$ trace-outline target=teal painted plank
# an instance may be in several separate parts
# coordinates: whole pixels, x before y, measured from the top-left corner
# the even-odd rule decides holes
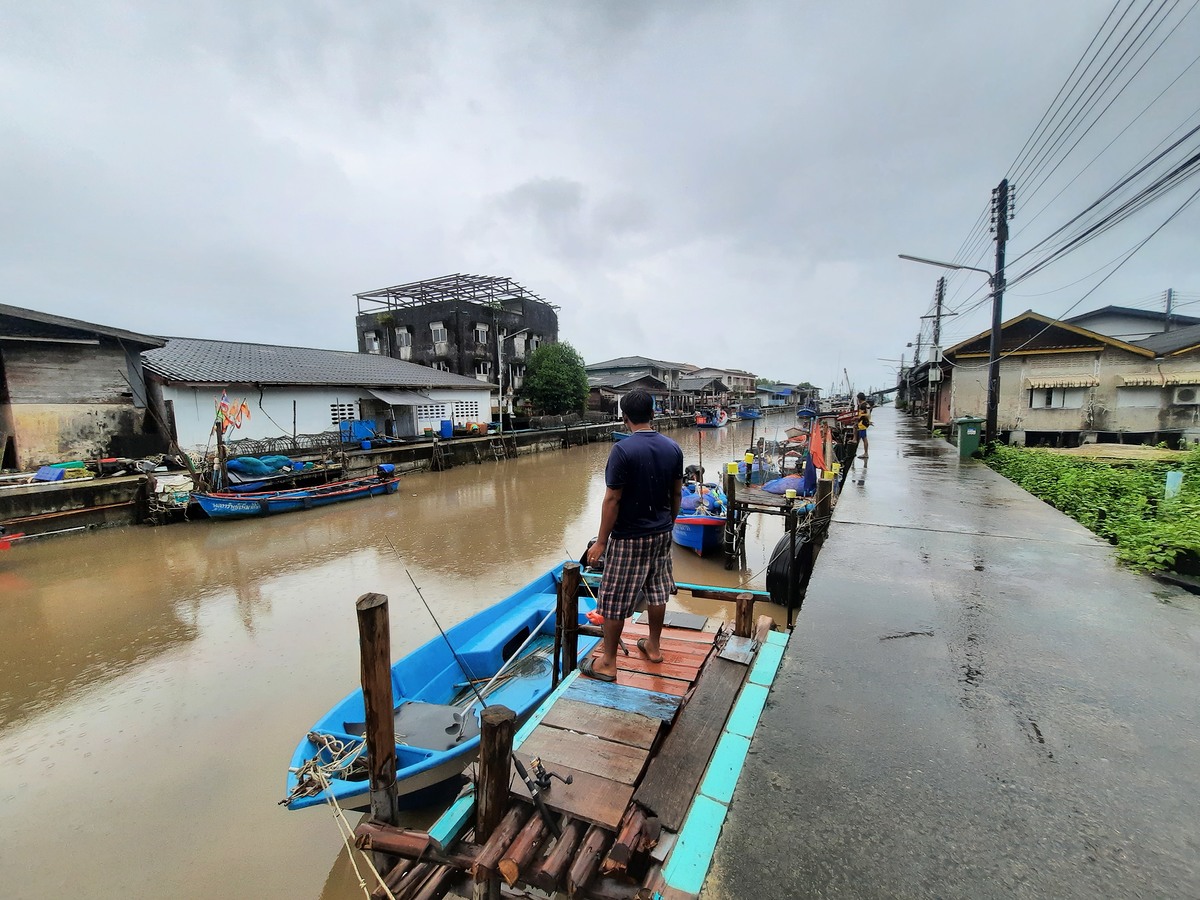
[[[682,698],[625,685],[605,683],[589,678],[579,678],[563,693],[564,697],[602,707],[636,713],[671,723]]]
[[[675,846],[663,870],[663,877],[669,887],[695,895],[700,894],[726,813],[726,806],[704,795],[699,795],[695,799]]]
[[[754,684],[747,684],[743,689],[726,724],[726,731],[749,738],[753,736],[770,690],[765,686]]]
[[[518,747],[539,724],[558,698],[565,695],[572,683],[579,678],[579,670],[575,669],[559,685],[542,703],[516,733],[514,737],[513,746]]]
[[[719,741],[700,787],[700,793],[725,804],[729,804],[751,743],[749,738],[726,732]]]
[[[788,643],[789,637],[787,632],[779,631],[772,631],[768,633],[766,640],[766,644],[784,646]]]
[[[443,848],[450,847],[457,838],[473,814],[475,806],[475,796],[473,791],[457,799],[446,812],[441,815],[428,832],[432,838],[440,843]]]
[[[749,678],[750,683],[770,686],[772,684],[782,658],[784,648],[775,644],[765,643],[760,645],[754,665]]]

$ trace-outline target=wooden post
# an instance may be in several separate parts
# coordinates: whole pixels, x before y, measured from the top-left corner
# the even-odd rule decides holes
[[[396,786],[396,759],[394,709],[390,656],[390,631],[387,596],[368,592],[357,599],[356,604],[360,642],[361,678],[365,705],[367,756],[372,817],[392,826],[399,822],[399,810]]]
[[[826,474],[818,481],[815,501],[816,514],[818,518],[824,519],[829,517],[832,512],[832,505],[834,481],[831,474]]]
[[[750,637],[753,631],[753,615],[755,600],[753,594],[748,592],[738,593],[736,600],[736,605],[734,635],[738,637]]]
[[[725,570],[733,569],[737,561],[737,524],[735,512],[736,498],[736,464],[731,464],[734,471],[730,473],[727,469],[723,475],[724,491],[727,502],[724,546],[725,550]]]
[[[479,779],[477,787],[476,843],[486,845],[503,818],[508,800],[512,745],[515,731],[516,716],[514,711],[502,705],[489,705],[481,711],[481,735],[479,761]],[[473,896],[477,900],[499,897],[499,881],[488,871],[481,869],[477,871]]]
[[[798,516],[794,502],[789,501],[786,525],[789,535],[789,547],[790,559],[788,569],[788,586],[787,625],[790,632],[793,625],[793,614],[799,602],[799,568],[797,564],[797,548]],[[818,483],[818,495],[820,491],[820,483]]]
[[[564,678],[578,667],[579,605],[579,589],[581,578],[581,568],[578,562],[564,563],[559,589],[558,624],[562,629],[562,673]]]

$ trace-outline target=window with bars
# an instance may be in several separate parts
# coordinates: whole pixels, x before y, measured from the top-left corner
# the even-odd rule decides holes
[[[453,413],[455,422],[472,421],[480,421],[480,404],[476,401],[455,401],[453,405]]]
[[[355,420],[357,417],[356,405],[353,403],[334,403],[330,405],[331,424],[336,425],[342,421]]]

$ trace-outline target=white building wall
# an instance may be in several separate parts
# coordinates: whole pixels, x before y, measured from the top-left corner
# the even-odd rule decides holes
[[[245,400],[251,414],[249,419],[243,419],[242,426],[227,433],[228,440],[271,438],[299,434],[315,434],[336,429],[335,408],[340,414],[351,413],[350,418],[359,418],[362,400],[372,396],[364,389],[352,387],[266,387],[260,392],[256,389],[245,391],[226,391],[230,402]],[[209,386],[198,387],[163,385],[163,398],[172,403],[179,443],[184,450],[199,451],[216,446],[213,431],[217,401],[222,388]]]

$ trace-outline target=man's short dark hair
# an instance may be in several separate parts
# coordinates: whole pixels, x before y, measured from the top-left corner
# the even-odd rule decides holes
[[[625,394],[621,399],[621,408],[624,415],[632,424],[642,424],[650,422],[653,416],[653,401],[651,396],[647,391],[640,389],[635,389]]]

